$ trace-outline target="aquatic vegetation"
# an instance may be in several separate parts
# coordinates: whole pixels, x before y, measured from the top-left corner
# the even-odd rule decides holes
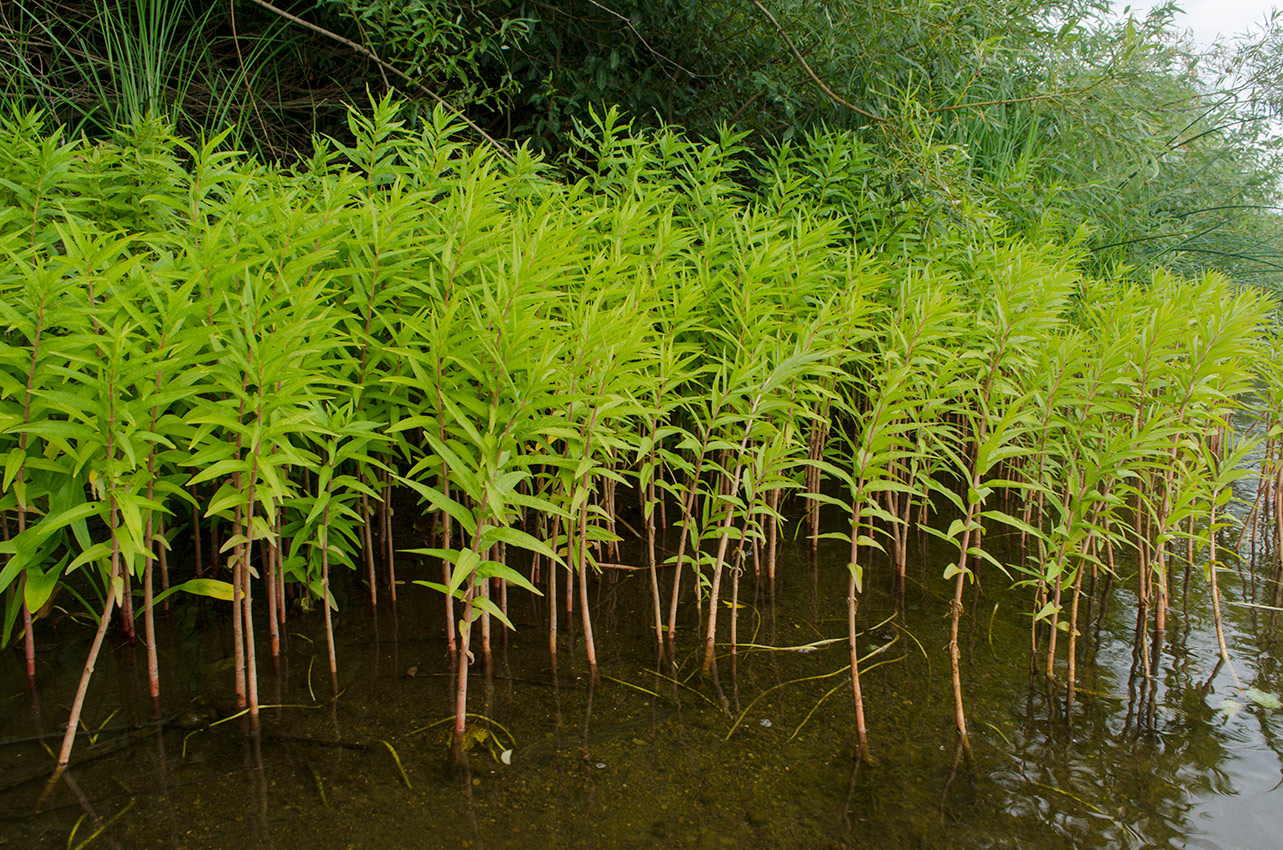
[[[332,633],[333,569],[361,570],[373,605],[396,604],[400,573],[443,597],[456,697],[451,740],[457,756],[467,750],[470,666],[491,665],[494,622],[510,629],[509,593],[546,594],[550,659],[556,664],[559,614],[578,615],[589,674],[599,676],[590,589],[601,569],[646,569],[657,645],[675,654],[683,597],[695,613],[704,671],[755,642],[740,640],[740,577],[774,579],[780,534],[842,539],[849,546],[848,633],[856,751],[870,754],[860,667],[886,647],[857,648],[859,599],[871,576],[869,550],[890,549],[891,582],[903,587],[911,531],[939,537],[953,554],[936,568],[951,601],[949,651],[954,722],[963,743],[968,731],[959,638],[968,585],[983,575],[1029,589],[1031,658],[1072,709],[1085,605],[1108,605],[1119,551],[1134,553],[1137,627],[1150,676],[1165,637],[1172,571],[1204,546],[1212,600],[1234,485],[1259,446],[1265,483],[1250,519],[1283,525],[1280,375],[1271,296],[1215,277],[1087,278],[1072,246],[1030,243],[966,222],[901,252],[863,253],[840,220],[787,184],[751,191],[731,178],[750,163],[733,134],[700,147],[669,131],[638,137],[608,114],[585,140],[579,178],[558,180],[528,152],[509,161],[463,143],[444,112],[419,133],[403,130],[391,100],[351,116],[349,143],[318,141],[310,161],[270,168],[210,140],[190,145],[151,125],[147,145],[74,142],[23,118],[0,125],[0,148],[17,163],[0,189],[0,416],[3,642],[22,640],[32,686],[41,621],[60,611],[98,624],[57,764],[66,768],[98,653],[116,612],[129,639],[141,605],[146,646],[155,647],[154,610],[177,590],[206,597],[233,622],[232,690],[249,726],[260,724],[258,651],[265,642],[275,666],[291,599],[322,606],[333,696],[340,693]],[[1256,392],[1265,427],[1248,433],[1231,423]],[[645,540],[645,564],[620,564],[620,540]],[[149,679],[157,718],[163,691],[152,653]],[[655,542],[670,527],[678,538],[670,557]],[[384,741],[408,789],[412,783],[392,744]]]

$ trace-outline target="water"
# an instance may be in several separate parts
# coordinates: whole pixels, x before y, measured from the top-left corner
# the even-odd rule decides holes
[[[80,738],[69,776],[40,813],[33,813],[52,759],[34,738],[63,722],[89,637],[83,626],[69,626],[41,655],[37,713],[14,654],[0,665],[0,827],[0,846],[160,848],[295,847],[577,847],[1141,848],[1273,848],[1283,830],[1283,711],[1267,706],[1282,690],[1275,611],[1227,605],[1233,666],[1219,666],[1200,565],[1185,592],[1180,569],[1173,578],[1173,613],[1159,671],[1148,683],[1132,675],[1134,612],[1127,590],[1117,588],[1098,628],[1089,630],[1071,724],[1064,717],[1063,696],[1029,674],[1027,598],[996,575],[968,592],[961,645],[972,753],[959,751],[952,721],[947,649],[949,584],[940,579],[943,557],[922,553],[915,559],[899,618],[883,565],[873,562],[861,611],[861,653],[888,644],[862,674],[874,762],[857,765],[847,664],[844,554],[824,548],[813,562],[801,546],[783,552],[775,595],[745,578],[738,634],[743,642],[792,648],[840,637],[811,651],[723,650],[713,676],[702,678],[693,600],[688,594],[676,668],[658,659],[648,632],[650,590],[645,572],[609,570],[591,588],[602,679],[593,687],[584,668],[582,643],[566,622],[556,675],[547,661],[546,602],[514,594],[515,633],[497,650],[491,676],[476,665],[469,707],[507,730],[475,745],[465,766],[451,764],[445,738],[451,716],[453,695],[439,596],[415,586],[402,587],[400,611],[369,615],[354,584],[338,622],[341,697],[330,700],[320,613],[292,612],[281,674],[274,676],[262,648],[260,695],[265,708],[261,737],[246,736],[235,720],[210,727],[152,726],[142,649],[111,645],[98,666],[84,718],[96,741]],[[218,617],[189,603],[160,622],[161,673],[166,714],[180,714],[231,691],[230,638]],[[1272,586],[1265,576],[1221,574],[1228,600],[1269,602]]]

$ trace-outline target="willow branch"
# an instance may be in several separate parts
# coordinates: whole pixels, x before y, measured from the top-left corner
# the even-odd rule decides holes
[[[925,111],[931,114],[992,106],[1010,105],[1046,101],[1058,101],[1089,94],[1110,82],[1109,78],[1105,77],[1086,87],[1072,91],[1064,92],[1055,92],[1018,98],[1000,99],[984,101],[961,102],[949,105],[930,108]]]
[[[1054,100],[1061,100],[1071,95],[1086,93],[1092,89],[1085,89],[1080,91],[1065,93],[1061,92],[1017,98],[967,102],[930,108],[925,111],[932,114],[993,106],[1011,105]]]
[[[654,49],[632,23],[630,19],[617,11],[604,5],[596,0],[587,0],[590,4],[619,19],[627,26],[650,53],[659,59],[670,64],[694,78],[703,76],[696,73],[685,67],[676,61]]]
[[[759,91],[743,103],[729,119],[728,124],[734,125],[739,119],[750,107],[764,96],[764,92]]]
[[[389,71],[423,94],[434,100],[464,122],[507,160],[514,161],[513,155],[499,142],[457,108],[435,92],[423,85],[395,66],[386,62],[369,49],[340,35],[279,8],[266,0],[251,0],[258,6],[288,21],[339,43],[376,64],[380,69]]]
[[[228,9],[232,32],[232,38],[236,53],[242,81],[245,81],[248,89],[248,75],[246,71],[244,57],[242,53],[237,29],[235,13],[235,0],[228,0]],[[262,115],[258,98],[253,96],[252,91],[249,98],[253,106],[255,115],[258,120],[265,139],[270,135],[265,121]]]
[[[888,120],[853,104],[837,95],[814,71],[778,21],[766,6],[759,0],[752,0],[753,4],[767,17],[774,26],[781,37],[809,76],[829,99],[873,121],[884,122]]]

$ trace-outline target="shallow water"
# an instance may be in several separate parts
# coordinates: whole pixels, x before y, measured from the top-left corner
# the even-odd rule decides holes
[[[260,696],[265,708],[261,736],[246,736],[235,720],[207,728],[151,725],[143,650],[113,644],[98,666],[84,721],[97,735],[79,739],[70,776],[39,814],[32,814],[53,758],[33,739],[64,720],[89,636],[76,627],[40,655],[38,707],[26,691],[16,655],[0,662],[0,845],[20,847],[159,847],[526,847],[550,842],[566,847],[691,847],[1048,848],[1079,847],[1264,848],[1277,846],[1283,827],[1283,711],[1264,706],[1281,691],[1276,612],[1239,605],[1226,606],[1233,665],[1219,668],[1200,564],[1187,589],[1177,570],[1172,618],[1158,674],[1147,683],[1132,676],[1134,612],[1127,589],[1116,589],[1098,629],[1089,632],[1071,724],[1064,716],[1063,696],[1029,674],[1028,603],[996,575],[968,594],[962,646],[972,753],[960,752],[952,725],[942,558],[918,553],[900,613],[875,562],[861,609],[861,653],[890,644],[861,669],[874,762],[856,765],[845,637],[844,552],[823,548],[814,561],[798,546],[784,551],[774,594],[744,577],[739,640],[761,646],[794,647],[840,638],[807,652],[723,647],[713,676],[700,677],[693,594],[688,593],[676,665],[659,660],[648,631],[650,592],[645,572],[608,570],[592,586],[601,680],[590,685],[577,633],[565,631],[555,675],[547,658],[546,602],[513,594],[517,632],[497,644],[490,676],[478,660],[471,682],[470,708],[507,730],[475,745],[465,767],[450,762],[444,721],[452,711],[453,692],[437,594],[407,584],[395,617],[385,606],[371,619],[355,583],[338,622],[340,697],[330,701],[320,613],[292,612],[280,676],[263,659]],[[164,712],[172,715],[231,691],[230,638],[215,615],[189,603],[161,620],[160,641]],[[1271,603],[1272,582],[1230,570],[1222,575],[1228,600]]]

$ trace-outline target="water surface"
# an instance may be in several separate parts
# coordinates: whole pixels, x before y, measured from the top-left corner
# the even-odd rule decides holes
[[[247,736],[236,721],[199,726],[227,708],[230,638],[214,607],[185,604],[160,621],[164,726],[152,724],[142,647],[109,645],[95,675],[85,718],[70,776],[40,813],[33,812],[52,759],[38,740],[64,722],[89,636],[80,626],[44,636],[37,701],[26,691],[17,656],[5,656],[0,673],[0,846],[162,848],[293,847],[527,847],[548,842],[574,847],[1271,848],[1282,833],[1283,712],[1269,706],[1281,690],[1275,612],[1241,603],[1270,604],[1277,575],[1224,572],[1232,666],[1219,665],[1200,563],[1187,583],[1178,567],[1171,622],[1157,675],[1146,680],[1134,671],[1134,602],[1121,575],[1106,609],[1084,637],[1078,699],[1066,718],[1063,694],[1029,673],[1028,598],[996,575],[968,592],[962,647],[972,752],[961,751],[952,724],[947,647],[948,607],[941,558],[919,550],[902,602],[891,595],[884,565],[873,563],[860,613],[862,653],[884,646],[862,674],[874,762],[857,764],[847,662],[844,552],[823,547],[814,559],[799,544],[783,551],[775,593],[744,576],[738,640],[759,646],[799,647],[839,638],[806,651],[723,647],[713,675],[701,677],[693,594],[687,595],[675,664],[659,657],[650,634],[649,586],[644,571],[607,570],[592,587],[601,679],[590,683],[577,630],[563,613],[558,669],[548,663],[545,601],[513,594],[517,632],[497,643],[490,675],[479,660],[471,680],[470,708],[503,728],[474,746],[465,765],[452,764],[446,743],[453,691],[439,596],[407,584],[395,615],[384,605],[372,619],[355,584],[337,622],[341,696],[330,699],[320,612],[292,612],[279,676],[260,649],[264,709],[262,734]]]

